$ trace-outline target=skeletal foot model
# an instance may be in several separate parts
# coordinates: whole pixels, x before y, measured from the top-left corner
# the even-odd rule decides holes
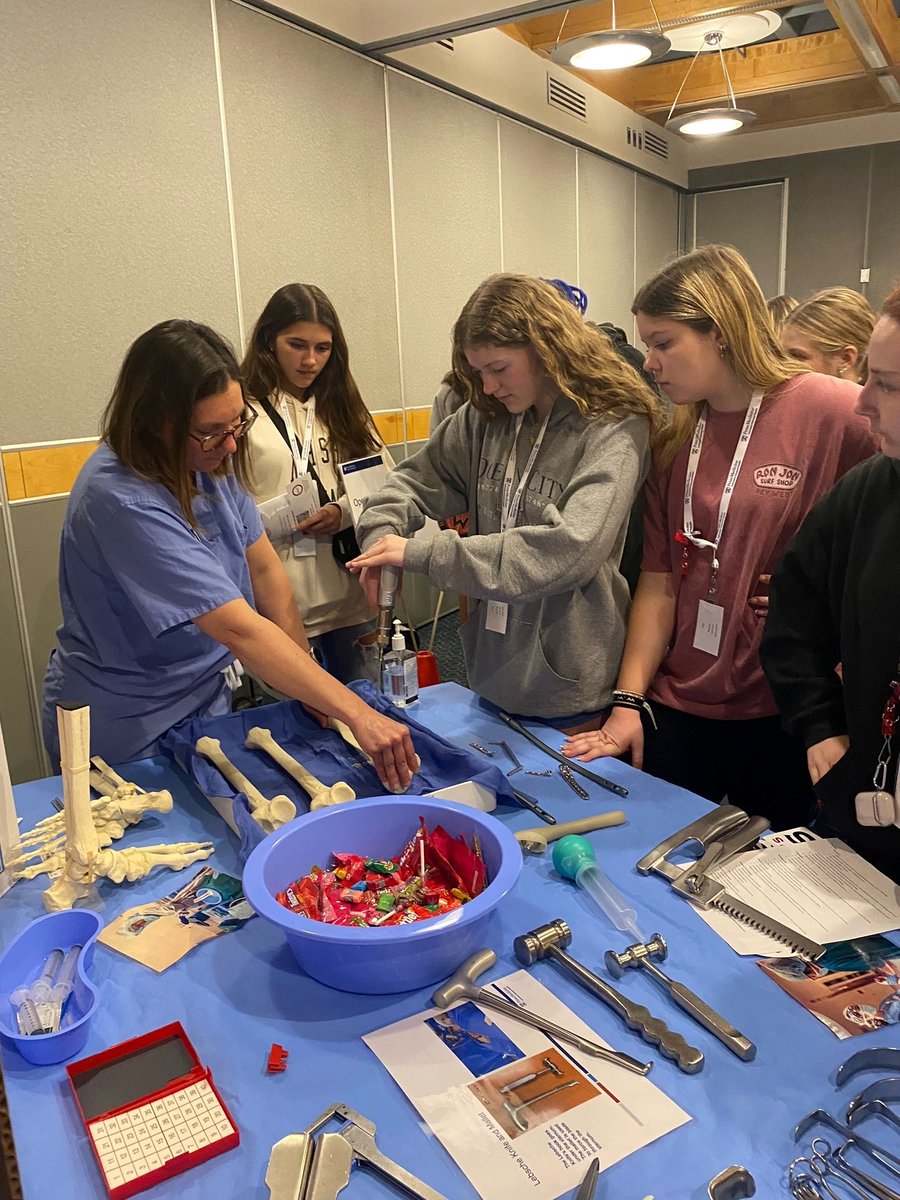
[[[296,806],[288,796],[280,795],[268,801],[228,758],[223,751],[219,739],[201,737],[195,744],[195,751],[212,762],[232,787],[246,794],[253,819],[267,835],[297,816]]]
[[[268,755],[310,795],[310,809],[313,810],[355,800],[357,794],[346,782],[340,782],[328,786],[314,776],[276,742],[270,730],[257,727],[250,729],[245,742],[247,748],[260,750]]]
[[[103,849],[123,836],[126,828],[139,823],[147,811],[167,813],[173,809],[173,798],[168,790],[147,793],[135,785],[125,781],[104,764],[104,772],[91,771],[89,778],[92,787],[105,793],[101,799],[90,801],[92,821],[97,832],[98,848]],[[9,859],[6,864],[16,878],[31,879],[42,873],[55,873],[62,869],[65,858],[66,820],[64,813],[58,813],[44,819],[22,837],[15,849],[16,857]]]
[[[106,877],[117,883],[141,878],[157,866],[167,866],[176,870],[209,856],[213,850],[212,843],[180,843],[172,845],[146,846],[119,851],[100,848],[100,836],[94,822],[90,796],[89,725],[89,710],[87,706],[71,708],[60,705],[57,709],[63,784],[65,844],[59,876],[43,894],[45,906],[51,912],[69,909],[77,902],[93,895],[95,878]]]

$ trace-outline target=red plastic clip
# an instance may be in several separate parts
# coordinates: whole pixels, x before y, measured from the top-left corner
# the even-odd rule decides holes
[[[272,1044],[267,1061],[267,1073],[277,1073],[286,1071],[288,1052],[285,1048],[277,1044]]]

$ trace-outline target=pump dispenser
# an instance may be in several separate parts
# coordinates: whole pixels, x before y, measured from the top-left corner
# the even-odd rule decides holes
[[[407,648],[403,634],[404,628],[400,620],[393,620],[394,632],[391,639],[391,651],[384,655],[382,666],[382,691],[396,706],[403,707],[418,699],[418,667],[416,655]]]

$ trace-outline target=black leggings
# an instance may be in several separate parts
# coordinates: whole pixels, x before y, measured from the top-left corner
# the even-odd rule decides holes
[[[808,823],[812,818],[815,800],[802,744],[782,731],[779,716],[742,720],[722,720],[695,716],[652,702],[658,728],[655,732],[645,715],[643,723],[645,734],[644,771],[698,794],[717,804],[726,800],[754,815],[767,816],[774,831]]]

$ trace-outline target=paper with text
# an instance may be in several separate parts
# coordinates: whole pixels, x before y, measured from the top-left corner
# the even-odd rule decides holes
[[[689,1115],[643,1077],[558,1042],[504,1014],[466,1000],[446,1011],[433,1009],[367,1035],[364,1039],[454,1158],[484,1200],[506,1200],[527,1195],[538,1200],[555,1200],[579,1185],[592,1158],[599,1154],[604,1169],[690,1120]],[[519,971],[489,985],[500,997],[524,1006],[585,1037],[607,1044],[526,971]],[[623,1031],[616,1046],[640,1058],[645,1048]]]

